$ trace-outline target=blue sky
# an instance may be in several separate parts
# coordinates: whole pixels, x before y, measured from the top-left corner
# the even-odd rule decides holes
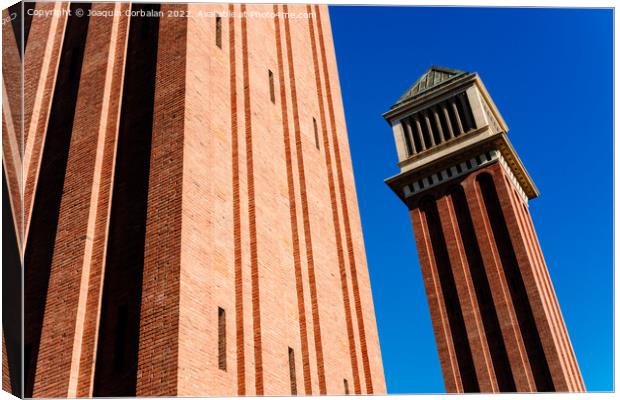
[[[510,129],[509,137],[542,194],[530,203],[530,208],[565,320],[587,388],[590,392],[613,390],[613,96],[613,15],[611,10],[557,9],[375,7],[331,6],[330,12],[348,128],[387,384],[389,393],[444,392],[444,387],[411,226],[406,209],[384,183],[384,179],[397,173],[395,148],[390,128],[381,116],[431,64],[479,73]]]

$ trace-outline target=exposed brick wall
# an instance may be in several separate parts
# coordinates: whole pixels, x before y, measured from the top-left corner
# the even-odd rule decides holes
[[[498,367],[492,364],[498,362],[496,345],[495,357],[490,356],[491,341],[503,340],[516,391],[584,391],[584,386],[551,284],[525,203],[516,192],[501,164],[496,162],[482,168],[454,182],[443,184],[408,201],[411,215],[446,387],[449,392],[464,392],[463,375],[464,371],[456,356],[455,337],[449,328],[449,319],[445,311],[446,304],[458,301],[463,308],[469,345],[472,349],[476,378],[482,391],[494,392],[507,390],[499,386]],[[489,330],[490,324],[484,324],[480,291],[480,276],[475,277],[470,260],[462,254],[466,248],[460,232],[462,228],[455,217],[454,206],[465,207],[470,211],[477,243],[497,318],[501,321],[501,331]],[[421,210],[422,198],[436,202],[439,209],[439,217],[450,257],[450,267],[454,274],[458,293],[452,298],[440,290],[439,281],[432,252],[434,244],[429,238],[426,218]],[[454,204],[453,189],[463,187],[465,204]]]
[[[215,40],[215,19],[205,13],[232,11],[315,11],[307,6],[189,4],[162,5],[159,32],[141,302],[136,395],[289,395],[293,386],[299,394],[345,394],[345,381],[352,382],[356,393],[384,393],[385,386],[358,211],[326,6],[316,7],[321,19],[222,18],[220,47]],[[123,70],[126,37],[131,26],[126,18],[108,19],[108,26],[99,21],[90,28],[94,31],[107,29],[110,57],[98,53],[93,61],[106,62],[100,81],[87,96],[109,98],[105,104],[91,102],[92,118],[101,122],[91,141],[71,142],[66,185],[81,177],[87,184],[76,193],[84,207],[72,222],[61,211],[62,223],[83,234],[72,244],[82,251],[64,255],[77,259],[78,270],[53,279],[52,298],[64,296],[76,310],[62,317],[54,310],[58,324],[45,329],[68,333],[63,356],[77,369],[62,368],[52,380],[41,379],[42,387],[86,396],[96,394],[97,345],[101,343],[102,308],[109,299],[101,295],[109,247],[110,208],[114,203],[114,171]],[[32,40],[47,38],[43,46],[49,57],[31,68],[41,79],[30,90],[38,96],[53,85],[54,51],[64,30],[63,20],[33,24]],[[45,95],[39,107],[32,105],[31,186],[35,189],[41,145],[45,138]],[[225,369],[219,362],[218,310],[225,310]],[[194,18],[168,16],[169,10],[181,14],[188,9]],[[64,238],[70,231],[61,233],[55,246],[67,246]],[[106,328],[107,341],[115,333],[113,324]],[[58,350],[46,341],[43,352]],[[65,194],[62,205],[78,199]],[[268,70],[273,72],[273,103]],[[103,45],[101,40],[89,40],[87,46]],[[313,119],[320,139],[317,149]],[[50,326],[53,314],[45,313]],[[84,152],[83,160],[72,156]]]
[[[10,393],[12,390],[10,379],[8,360],[7,356],[5,343],[4,334],[2,334],[2,390]]]
[[[39,9],[44,10],[50,8],[58,14],[50,18],[44,17],[33,17],[30,31],[32,40],[29,41],[24,60],[24,145],[23,172],[24,180],[23,193],[25,235],[27,239],[37,184],[39,176],[39,170],[47,129],[50,110],[57,76],[58,68],[67,20],[67,16],[57,12],[69,9],[69,3],[38,3]]]
[[[11,131],[14,136],[10,139],[18,144],[17,153],[21,155],[23,151],[22,144],[22,115],[21,108],[23,100],[22,97],[22,78],[21,69],[22,65],[21,56],[21,52],[16,40],[13,24],[5,23],[2,28],[2,63],[3,85],[3,111],[5,119],[12,121],[12,127]],[[3,9],[2,14],[3,20],[7,20],[11,18],[9,15],[9,9]]]
[[[329,72],[330,89],[332,93],[334,120],[335,132],[338,136],[339,148],[343,172],[342,180],[345,186],[340,195],[348,205],[348,217],[351,227],[351,243],[357,265],[356,271],[358,278],[360,309],[356,314],[361,314],[364,321],[364,326],[366,346],[360,349],[362,356],[364,351],[368,353],[368,369],[364,370],[365,387],[368,392],[370,380],[372,383],[373,392],[377,394],[385,393],[385,384],[381,354],[372,298],[372,294],[365,253],[359,209],[358,205],[346,124],[345,120],[334,45],[327,6],[313,6],[318,15],[320,9],[322,36],[325,42],[325,53],[323,58],[327,60],[327,64],[324,69]]]
[[[187,5],[179,4],[161,5],[164,16],[160,18],[159,31],[152,145],[151,150],[147,219],[140,328],[137,386],[136,395],[141,396],[174,396],[178,393],[179,303],[181,277],[181,251],[183,159],[185,115],[187,18],[167,17],[168,11],[187,11]]]
[[[89,222],[96,213],[97,204],[93,199],[93,191],[98,192],[100,183],[95,178],[96,157],[104,149],[97,144],[104,142],[99,138],[107,132],[100,130],[101,120],[109,117],[102,112],[107,111],[109,98],[104,97],[106,83],[113,19],[105,19],[89,26],[88,37],[84,51],[84,61],[82,65],[80,86],[78,93],[64,184],[48,290],[33,395],[74,396],[85,316],[85,306],[90,270],[90,255],[92,251],[93,230],[89,228]],[[114,5],[96,5],[94,9],[112,10]]]
[[[86,262],[90,263],[90,271],[88,275],[88,288],[82,309],[84,321],[79,362],[79,373],[72,389],[77,397],[93,397],[93,383],[100,313],[104,270],[107,242],[115,156],[119,122],[119,114],[123,84],[123,76],[129,17],[122,15],[114,18],[112,29],[110,33],[110,46],[106,79],[103,95],[107,103],[102,111],[101,130],[98,140],[97,157],[94,175],[93,206],[95,210],[90,210],[88,236],[92,237],[92,242]],[[118,3],[114,8],[122,13],[130,7],[127,3]]]
[[[342,229],[338,215],[338,201],[336,193],[336,186],[332,161],[330,138],[327,127],[326,103],[333,107],[332,101],[325,101],[323,93],[323,86],[325,82],[328,91],[330,87],[326,76],[321,76],[321,70],[317,42],[323,44],[321,48],[324,52],[324,46],[319,26],[315,28],[314,23],[309,23],[309,30],[310,42],[312,49],[312,55],[315,75],[317,96],[319,107],[320,120],[322,143],[325,160],[330,197],[336,248],[344,307],[350,357],[355,393],[361,395],[360,379],[358,365],[358,357],[355,345],[355,338],[352,318],[351,301],[349,295],[349,283],[347,277],[347,273],[342,234]],[[326,61],[322,52],[321,60],[325,69]],[[309,4],[306,9],[310,14],[314,11]],[[314,9],[317,13],[317,18],[320,14],[318,7]],[[329,116],[333,116],[333,111],[330,107]],[[317,32],[320,40],[316,41]]]

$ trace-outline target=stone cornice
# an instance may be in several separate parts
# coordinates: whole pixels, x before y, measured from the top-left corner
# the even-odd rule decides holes
[[[539,192],[504,132],[478,141],[454,153],[449,153],[428,163],[426,163],[418,167],[407,170],[385,180],[386,184],[404,201],[403,187],[412,182],[418,180],[483,153],[492,150],[498,150],[501,154],[510,170],[523,190],[528,199],[532,199],[539,196]]]

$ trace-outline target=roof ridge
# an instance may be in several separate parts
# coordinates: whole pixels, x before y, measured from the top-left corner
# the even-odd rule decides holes
[[[393,107],[413,98],[415,98],[454,78],[461,76],[468,73],[465,71],[443,67],[435,65],[431,65],[426,71],[398,100]]]

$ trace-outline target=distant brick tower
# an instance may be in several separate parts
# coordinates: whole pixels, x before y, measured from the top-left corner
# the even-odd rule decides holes
[[[584,385],[528,210],[528,200],[538,196],[538,191],[506,136],[508,128],[477,74],[436,67],[432,67],[383,115],[393,128],[401,172],[385,181],[409,208],[446,387],[448,392],[585,391]]]

